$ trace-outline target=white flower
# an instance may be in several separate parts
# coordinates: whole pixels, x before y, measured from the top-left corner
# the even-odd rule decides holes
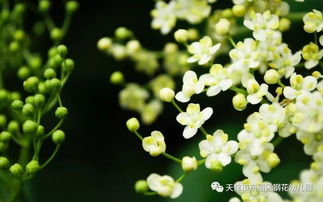
[[[205,74],[200,77],[200,80],[204,82],[206,86],[210,86],[207,91],[207,96],[214,96],[218,94],[221,90],[224,91],[225,91],[231,87],[232,85],[232,80],[228,77],[230,76],[227,70],[228,69],[223,68],[223,66],[219,64],[216,64],[211,67],[210,72],[209,74]]]
[[[323,130],[320,131],[316,133],[311,133],[300,131],[297,132],[297,139],[301,141],[304,145],[304,150],[307,155],[314,155],[318,150],[319,146],[322,146],[323,144]]]
[[[151,12],[153,19],[152,24],[152,28],[156,29],[160,29],[162,34],[168,34],[175,25],[176,23],[176,17],[175,13],[176,9],[176,5],[174,1],[170,1],[168,4],[162,1],[158,1],[155,5],[155,9]]]
[[[262,104],[259,109],[259,114],[260,112],[261,119],[268,123],[270,125],[278,126],[284,122],[285,118],[286,111],[285,110],[279,103],[275,102],[271,104]]]
[[[199,144],[200,153],[203,158],[207,157],[205,164],[207,168],[212,168],[212,164],[215,162],[219,162],[224,166],[228,165],[231,161],[231,155],[235,153],[238,149],[238,144],[237,142],[232,140],[228,141],[228,135],[226,134],[221,130],[218,130],[214,132],[213,136],[209,135],[208,135],[206,140],[201,141]]]
[[[279,19],[277,15],[272,15],[268,9],[267,11],[262,14],[261,13],[257,13],[251,12],[250,14],[251,20],[244,20],[244,25],[248,28],[252,30],[253,30],[253,35],[257,40],[264,41],[268,36],[272,36],[274,31],[274,30],[278,29],[279,25]]]
[[[201,111],[200,110],[200,105],[191,103],[187,106],[186,112],[181,112],[181,113],[177,115],[176,119],[181,125],[185,125],[186,126],[183,133],[184,138],[188,139],[194,136],[199,128],[204,124],[204,122],[210,118],[213,112],[212,108],[208,107]]]
[[[145,103],[149,96],[149,92],[145,89],[134,83],[129,83],[119,94],[119,102],[122,108],[138,111],[142,111],[145,106]]]
[[[149,137],[145,137],[142,141],[142,145],[145,151],[150,153],[151,156],[157,156],[165,152],[166,150],[166,145],[164,139],[164,137],[162,133],[158,131],[153,131]]]
[[[183,84],[182,91],[178,92],[175,97],[178,101],[183,102],[188,102],[193,94],[197,94],[201,93],[204,89],[204,83],[200,80],[198,80],[196,73],[192,71],[188,71],[184,74],[183,79]]]
[[[182,160],[182,168],[185,172],[189,172],[193,170],[196,170],[198,165],[197,166],[197,161],[195,157],[191,157],[185,156]]]
[[[319,32],[323,30],[323,20],[322,13],[320,11],[313,9],[313,12],[310,12],[306,14],[303,18],[304,24],[304,30],[309,33]]]
[[[154,174],[149,175],[147,179],[147,181],[149,188],[153,191],[157,192],[160,196],[173,198],[177,198],[181,194],[183,190],[183,186],[179,183],[175,182],[173,178],[167,175],[161,176],[157,174],[153,173]]]
[[[176,14],[179,19],[183,19],[188,21],[190,23],[195,24],[201,22],[205,17],[209,16],[210,12],[211,12],[211,8],[208,4],[206,0],[175,0],[176,4]]]
[[[207,36],[205,36],[198,42],[194,42],[190,45],[188,47],[188,51],[194,55],[187,59],[189,63],[193,63],[198,61],[199,66],[200,65],[203,65],[207,63],[212,59],[214,55],[219,49],[221,45],[220,43],[217,44],[213,46],[211,38]]]
[[[264,95],[265,96],[268,92],[268,86],[267,84],[263,84],[259,85],[259,83],[255,80],[253,75],[249,74],[245,74],[242,79],[242,85],[246,88],[248,93],[247,98],[248,102],[252,104],[256,104],[260,103]]]
[[[311,42],[311,43],[303,47],[302,51],[302,55],[303,57],[306,61],[304,65],[306,69],[310,69],[318,65],[319,61],[323,56],[323,50],[319,50],[319,49],[318,45],[315,44]]]
[[[317,80],[315,77],[311,76],[306,76],[304,79],[301,75],[297,75],[295,72],[290,78],[290,82],[291,86],[286,86],[284,89],[283,93],[286,98],[290,99],[294,99],[303,92],[305,91],[309,92],[314,90],[316,88],[317,84]]]

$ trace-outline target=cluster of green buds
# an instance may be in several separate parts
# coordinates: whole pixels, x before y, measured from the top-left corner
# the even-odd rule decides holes
[[[9,1],[1,1],[0,4],[1,9],[0,14],[0,58],[1,62],[0,69],[0,167],[1,179],[7,180],[0,180],[0,190],[4,189],[7,193],[8,201],[12,201],[16,196],[23,182],[32,178],[38,172],[48,165],[54,158],[65,138],[65,134],[60,128],[68,114],[68,109],[64,107],[60,97],[62,90],[74,68],[74,61],[67,57],[68,53],[68,47],[60,44],[69,27],[73,13],[78,9],[78,2],[72,0],[65,3],[65,17],[61,26],[56,25],[54,21],[49,14],[52,2],[48,0],[40,0],[37,5],[30,3],[16,3]],[[48,157],[42,156],[41,153],[44,142],[49,139],[56,145],[53,153]],[[40,39],[50,35],[51,47],[41,47],[43,51],[35,51],[34,45],[39,43]],[[28,22],[28,26],[31,24],[33,28],[30,32],[26,28],[26,22],[29,16],[33,16],[38,21]],[[51,122],[58,122],[54,125],[45,125],[44,116],[54,120]],[[38,6],[37,13],[33,10]],[[44,48],[49,50],[44,54]]]

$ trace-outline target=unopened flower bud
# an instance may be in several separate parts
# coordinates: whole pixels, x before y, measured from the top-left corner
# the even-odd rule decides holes
[[[279,22],[279,31],[283,32],[289,30],[291,23],[291,21],[289,19],[285,18],[281,18]]]
[[[18,177],[21,177],[24,173],[24,171],[21,165],[17,163],[13,165],[12,165],[9,170],[12,174]]]
[[[0,157],[0,169],[8,168],[10,164],[9,160],[5,157]]]
[[[237,111],[243,111],[246,107],[248,103],[244,94],[238,93],[240,94],[235,95],[232,100],[233,106]]]
[[[20,100],[14,100],[11,105],[11,107],[15,110],[22,110],[22,109],[24,105],[22,101]]]
[[[197,161],[195,157],[189,157],[187,156],[183,158],[182,161],[182,168],[184,172],[189,172],[197,169]]]
[[[180,43],[184,43],[187,42],[188,38],[188,34],[189,35],[187,30],[183,29],[181,29],[177,30],[174,34],[174,37],[176,41]]]
[[[280,160],[277,154],[275,153],[271,153],[267,158],[268,163],[271,168],[273,168],[277,166],[280,162]]]
[[[174,99],[175,93],[172,89],[168,88],[164,88],[160,90],[160,99],[165,102],[170,102]]]
[[[9,141],[11,138],[11,133],[6,131],[2,131],[0,134],[0,141],[5,142]]]
[[[13,120],[14,121],[10,121],[8,124],[7,130],[12,134],[16,134],[19,130],[19,123],[17,121]]]
[[[140,126],[140,124],[137,118],[131,118],[127,120],[126,125],[129,131],[134,132],[138,130]]]
[[[216,33],[221,35],[225,35],[229,32],[230,28],[230,21],[225,18],[221,18],[217,24],[215,25],[215,29]]]
[[[118,28],[117,28],[115,32],[115,36],[120,39],[124,39],[128,38],[132,36],[132,32],[128,29],[124,27],[120,27]]]
[[[26,172],[29,174],[34,174],[40,169],[39,162],[37,160],[33,160],[29,162],[26,166]]]
[[[24,66],[20,68],[19,69],[17,75],[19,79],[24,80],[26,80],[30,75],[30,71],[28,67]]]
[[[62,39],[63,35],[63,31],[59,28],[55,27],[57,28],[53,28],[50,33],[51,39],[55,40],[53,41],[57,41],[61,39]]]
[[[62,130],[58,130],[54,132],[52,136],[52,141],[56,144],[60,144],[64,142],[65,140],[65,134]]]
[[[148,191],[149,189],[148,185],[146,181],[147,180],[138,180],[135,184],[135,191],[138,193],[144,193]]]
[[[68,109],[65,107],[58,107],[55,112],[55,116],[60,119],[65,119],[67,117],[68,113]]]
[[[30,77],[25,81],[24,81],[23,85],[25,90],[28,92],[30,92],[30,93],[35,91],[35,89],[36,91],[39,83],[39,79],[37,77],[33,76],[31,77]]]
[[[41,0],[38,5],[38,10],[43,13],[44,13],[48,12],[51,6],[51,2],[48,0]]]
[[[67,47],[64,45],[59,45],[58,47],[57,45],[58,54],[59,52],[60,56],[65,57],[67,55],[68,51]]]
[[[26,120],[28,121],[24,122],[23,127],[23,132],[26,134],[35,134],[37,131],[37,124],[34,122],[30,120]]]
[[[40,109],[44,106],[45,102],[45,96],[41,94],[36,94],[34,97],[34,105],[39,109]]]
[[[77,1],[68,1],[65,6],[65,9],[67,13],[73,13],[78,10],[79,5]]]
[[[33,105],[28,103],[27,103],[23,106],[22,110],[22,114],[25,116],[29,117],[33,116],[34,112],[35,114],[35,109]]]
[[[274,69],[271,69],[267,70],[265,74],[264,79],[267,84],[275,84],[280,80],[280,76],[278,72]]]
[[[198,39],[199,37],[199,33],[197,29],[195,29],[192,28],[187,30],[188,32],[188,40],[193,41]]]
[[[51,79],[56,77],[56,71],[54,69],[50,68],[49,68],[45,70],[44,73],[44,77],[47,79]]]
[[[108,50],[111,46],[112,44],[112,40],[110,38],[106,37],[103,38],[102,38],[98,41],[97,45],[98,49],[104,51]]]
[[[124,78],[123,73],[119,71],[116,71],[112,73],[110,77],[110,82],[113,84],[122,84],[124,82]]]
[[[246,10],[245,6],[241,5],[236,5],[234,6],[233,6],[232,10],[234,15],[237,17],[241,17],[245,15],[246,11]]]

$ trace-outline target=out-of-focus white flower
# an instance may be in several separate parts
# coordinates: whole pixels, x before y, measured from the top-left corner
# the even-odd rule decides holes
[[[150,153],[151,156],[157,156],[165,152],[166,150],[166,145],[165,143],[163,134],[159,131],[153,131],[149,137],[145,137],[142,141],[142,145],[145,151]]]
[[[179,183],[175,182],[173,178],[167,175],[161,176],[157,174],[153,173],[154,174],[149,175],[147,179],[147,183],[150,189],[153,191],[157,192],[160,196],[173,198],[177,198],[181,194],[183,190],[183,186]]]
[[[190,98],[192,95],[201,93],[204,89],[204,85],[203,81],[199,80],[198,79],[196,73],[192,71],[188,71],[184,74],[183,79],[183,84],[182,91],[178,92],[175,97],[178,101],[183,102],[187,102],[191,99]]]
[[[191,103],[187,106],[186,112],[181,112],[181,113],[177,115],[176,120],[182,125],[186,126],[183,132],[183,136],[187,139],[193,137],[196,133],[199,128],[204,124],[204,122],[210,118],[213,112],[212,108],[208,107],[201,111],[200,110],[200,105]]]
[[[323,17],[321,12],[317,10],[313,9],[313,11],[306,14],[303,18],[304,26],[304,30],[309,33],[319,32],[323,30]]]
[[[153,18],[152,23],[152,28],[156,29],[160,29],[162,34],[168,34],[175,25],[176,23],[176,4],[174,1],[170,1],[168,4],[162,1],[157,1],[159,2],[156,2],[155,8],[151,13]]]
[[[224,91],[225,91],[231,87],[232,85],[232,80],[228,77],[230,76],[227,70],[228,69],[223,68],[223,66],[219,64],[216,64],[211,67],[210,72],[209,74],[205,74],[200,77],[200,80],[205,83],[206,86],[210,86],[207,91],[207,95],[210,96],[214,96],[218,94],[221,90]]]
[[[253,30],[253,36],[258,40],[263,41],[269,36],[270,38],[273,34],[274,30],[278,29],[279,25],[279,19],[277,15],[275,15],[271,14],[269,10],[268,10],[262,14],[260,13],[251,12],[250,15],[251,20],[246,19],[245,21],[244,19],[244,25],[248,28],[252,30]]]
[[[214,55],[219,49],[221,45],[220,43],[217,44],[213,46],[211,38],[207,36],[205,36],[198,42],[194,42],[190,45],[188,47],[188,51],[194,56],[191,56],[188,60],[189,64],[190,63],[198,62],[199,65],[203,65],[207,63],[212,59]]]
[[[160,100],[156,99],[154,99],[152,100],[144,106],[144,107],[140,112],[142,120],[145,124],[150,124],[155,121],[159,114],[162,112],[163,106]]]
[[[311,43],[303,47],[302,51],[302,55],[303,57],[306,61],[304,65],[306,69],[310,69],[318,65],[319,61],[323,56],[323,49],[321,50],[319,50],[319,47],[315,44],[311,42]]]
[[[209,135],[208,135],[206,140],[201,141],[199,144],[200,153],[203,158],[207,157],[206,158],[206,160],[205,164],[207,168],[212,169],[212,165],[219,162],[224,166],[228,165],[231,161],[231,155],[235,153],[238,149],[238,144],[237,142],[232,140],[228,141],[228,135],[226,134],[221,130],[218,130],[214,132],[213,136]]]
[[[176,14],[179,19],[183,19],[189,22],[190,23],[195,24],[201,22],[205,17],[209,16],[210,12],[211,12],[211,8],[210,6],[206,0],[175,0],[176,4]]]
[[[300,131],[297,132],[297,139],[301,141],[304,145],[304,150],[307,155],[314,155],[318,150],[319,146],[322,146],[323,144],[323,130],[320,131],[316,133],[311,133]]]
[[[131,83],[127,85],[127,87],[122,90],[119,94],[119,102],[122,108],[133,110],[137,111],[141,111],[144,108],[146,99],[149,97],[149,92],[145,89],[136,84],[132,83]]]

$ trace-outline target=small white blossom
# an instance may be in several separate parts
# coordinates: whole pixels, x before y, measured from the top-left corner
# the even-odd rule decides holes
[[[304,79],[302,76],[295,73],[290,77],[290,82],[291,86],[287,86],[285,87],[283,92],[285,97],[289,99],[294,99],[303,92],[305,91],[310,92],[308,91],[312,91],[316,88],[317,84],[317,80],[315,77],[311,76],[306,76]]]
[[[179,19],[183,19],[189,22],[190,23],[195,24],[201,22],[205,17],[209,16],[210,12],[211,12],[211,8],[208,4],[206,0],[176,0],[176,12],[177,16]]]
[[[303,18],[304,24],[304,30],[309,33],[319,32],[323,30],[323,17],[321,12],[317,10],[313,9],[313,12],[310,12],[306,14]]]
[[[204,89],[204,85],[203,81],[199,80],[198,79],[196,73],[192,71],[188,71],[184,74],[183,79],[183,84],[182,91],[178,92],[175,97],[178,101],[183,102],[188,102],[193,94],[197,94],[201,93]]]
[[[228,141],[228,135],[226,134],[221,130],[218,130],[214,132],[213,136],[209,135],[208,135],[206,140],[204,140],[199,143],[199,147],[201,156],[205,158],[206,156],[206,160],[205,164],[207,168],[212,168],[212,164],[215,162],[219,162],[224,166],[228,165],[231,161],[231,155],[233,155],[238,149],[238,144],[237,142],[232,140]]]
[[[304,145],[304,148],[305,154],[310,155],[314,155],[318,150],[319,146],[322,146],[323,144],[323,130],[320,131],[316,133],[311,133],[300,131],[297,132],[297,139],[301,141]]]
[[[147,179],[147,181],[149,188],[153,191],[157,192],[160,196],[173,198],[177,198],[181,194],[183,190],[183,186],[179,183],[175,182],[173,178],[167,175],[161,176],[157,174],[153,173],[154,174],[149,175]]]
[[[252,104],[256,104],[260,103],[262,99],[268,92],[268,85],[263,83],[264,84],[259,85],[259,83],[255,80],[254,76],[250,74],[247,74],[243,76],[242,81],[242,85],[246,88],[248,93],[247,98],[248,102]]]
[[[157,156],[165,152],[166,150],[166,145],[164,139],[164,137],[162,133],[158,131],[153,131],[149,137],[145,137],[142,141],[142,145],[145,151],[150,153],[151,156]]]
[[[188,51],[192,54],[194,55],[189,58],[188,57],[188,62],[191,63],[198,62],[199,65],[203,65],[207,63],[212,59],[214,55],[219,49],[221,45],[220,43],[217,44],[213,46],[211,38],[207,36],[205,36],[198,42],[194,42],[190,45],[188,47]]]
[[[175,25],[176,23],[176,17],[175,13],[176,9],[176,4],[174,1],[170,1],[168,4],[162,1],[157,1],[159,2],[156,2],[155,8],[151,13],[153,17],[152,26],[152,28],[156,29],[160,29],[162,34],[168,34]]]
[[[187,106],[186,112],[181,112],[181,113],[177,115],[176,120],[182,125],[186,126],[183,133],[184,138],[188,139],[192,137],[196,134],[198,129],[204,124],[204,122],[210,118],[213,112],[212,108],[208,107],[201,111],[200,110],[200,105],[191,103]]]
[[[310,69],[318,65],[320,59],[322,59],[323,55],[323,49],[321,50],[320,51],[318,45],[315,44],[311,42],[311,43],[303,47],[302,51],[302,55],[305,60],[306,61],[304,65],[306,69]]]

